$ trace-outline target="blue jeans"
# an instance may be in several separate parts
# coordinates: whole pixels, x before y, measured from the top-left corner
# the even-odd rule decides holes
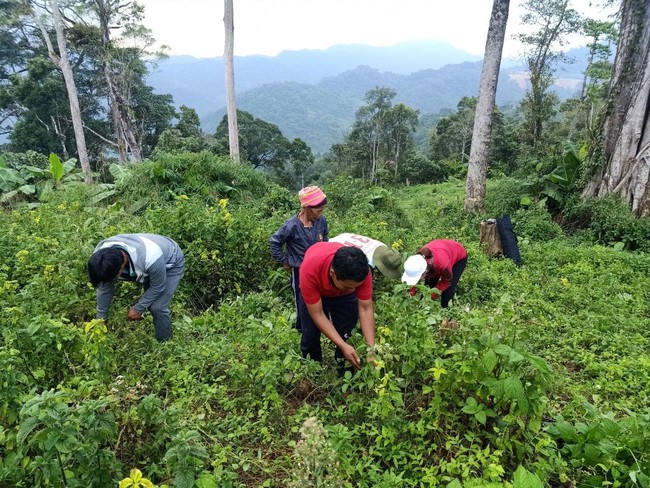
[[[344,340],[347,341],[356,325],[359,317],[358,312],[358,302],[356,292],[339,297],[330,298],[328,297],[321,297],[322,304],[324,313],[331,321],[337,331]],[[301,298],[299,306],[299,314],[302,327],[301,343],[300,344],[303,357],[311,357],[311,359],[322,362],[322,352],[320,340],[321,336],[321,332],[316,325],[309,314],[306,305]],[[337,346],[335,354],[336,360],[345,360],[342,352]]]
[[[172,337],[172,325],[170,313],[169,304],[183,275],[185,267],[185,260],[183,254],[171,268],[166,269],[166,275],[165,288],[162,294],[148,306],[153,319],[156,339],[160,342],[168,340]]]

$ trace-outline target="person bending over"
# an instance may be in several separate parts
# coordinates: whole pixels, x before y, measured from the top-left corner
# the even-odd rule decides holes
[[[144,285],[145,291],[137,303],[127,311],[127,320],[141,320],[145,310],[149,309],[153,318],[156,340],[163,341],[170,339],[172,335],[172,328],[169,304],[184,272],[185,266],[184,255],[178,244],[168,237],[152,234],[120,234],[101,241],[96,247],[87,264],[90,281],[97,290],[97,317],[107,321],[114,291],[114,281],[132,281]]]
[[[300,346],[303,356],[322,362],[322,354],[320,338],[322,332],[336,347],[335,357],[339,362],[339,373],[345,366],[344,359],[356,368],[361,368],[361,360],[354,347],[347,342],[358,320],[367,345],[372,348],[375,344],[375,327],[372,296],[372,278],[365,255],[359,248],[344,246],[339,243],[316,243],[307,250],[301,269],[300,290],[302,298],[299,311],[303,327]]]

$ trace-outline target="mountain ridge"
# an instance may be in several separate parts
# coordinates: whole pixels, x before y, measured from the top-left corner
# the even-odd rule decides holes
[[[284,52],[275,57],[249,56],[235,59],[237,107],[278,126],[289,140],[300,136],[316,153],[321,153],[343,138],[354,121],[355,112],[363,103],[365,92],[377,86],[392,88],[397,92],[395,103],[402,102],[426,114],[455,109],[462,96],[477,96],[482,63],[476,56],[454,49],[444,43],[405,43],[387,48],[354,45],[336,46],[323,51],[306,50]],[[184,56],[174,60],[150,76],[149,82],[159,93],[171,93],[177,106],[183,104],[196,109],[204,131],[212,134],[225,112],[225,95],[222,58],[192,58]],[[513,60],[503,60],[496,102],[500,106],[516,104],[524,95],[527,82],[526,71]],[[574,51],[580,63],[562,65],[557,75],[561,78],[555,88],[561,98],[567,98],[579,88],[586,58],[584,49]],[[428,56],[449,48],[448,53],[432,60]],[[438,66],[407,72],[418,65]],[[459,62],[441,64],[450,57]],[[391,68],[382,70],[371,63]],[[342,71],[336,71],[344,66],[352,66]]]

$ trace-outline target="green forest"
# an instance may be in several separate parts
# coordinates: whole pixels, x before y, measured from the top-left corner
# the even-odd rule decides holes
[[[194,108],[174,106],[172,96],[155,94],[145,79],[156,54],[144,11],[136,2],[108,0],[32,1],[0,0],[0,129],[7,139],[0,153],[0,487],[380,487],[515,488],[650,487],[650,29],[650,6],[646,0],[622,0],[611,23],[585,19],[564,0],[526,0],[528,91],[518,107],[497,107],[483,84],[475,97],[463,97],[452,113],[423,114],[400,101],[402,94],[381,85],[367,91],[350,130],[321,157],[300,139],[288,140],[277,126],[243,110],[237,111],[239,154],[234,154],[226,115],[210,134],[202,131]],[[269,237],[300,209],[298,189],[318,184],[327,196],[326,215],[330,236],[350,232],[382,241],[406,258],[432,239],[455,239],[467,249],[468,263],[449,308],[430,298],[428,288],[411,297],[409,286],[376,273],[374,278],[375,362],[338,376],[332,343],[323,338],[323,364],[302,357],[288,272],[270,256]],[[150,314],[135,323],[125,315],[143,290],[129,281],[117,286],[108,322],[96,318],[96,291],[89,281],[87,261],[100,240],[126,233],[149,233],[172,237],[185,253],[186,271],[171,303],[173,338],[157,343]],[[576,31],[585,37],[590,56],[581,93],[562,102],[551,89],[565,36]],[[523,265],[486,253],[479,234],[483,220],[504,215],[512,218]],[[490,33],[497,29],[508,0],[495,0]],[[349,341],[365,359],[367,346],[358,326]],[[484,65],[501,55],[489,34]]]

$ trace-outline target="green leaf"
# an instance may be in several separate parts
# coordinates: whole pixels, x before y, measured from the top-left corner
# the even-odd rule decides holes
[[[487,372],[490,373],[493,371],[497,363],[498,359],[494,350],[490,348],[483,357],[483,364]]]
[[[19,444],[23,442],[26,438],[39,423],[39,419],[35,417],[29,417],[22,423],[16,436],[16,440]]]
[[[475,413],[476,420],[477,419],[481,424],[485,425],[487,416],[485,411],[481,410]]]
[[[535,474],[528,471],[522,466],[520,465],[517,469],[514,474],[513,484],[513,488],[543,488],[543,485],[541,481]]]
[[[565,441],[577,441],[577,436],[574,427],[568,422],[564,420],[559,420],[552,426],[554,426],[558,436]]]
[[[213,475],[207,473],[203,473],[196,481],[196,486],[199,488],[218,488],[218,484]]]
[[[504,356],[509,356],[512,350],[513,349],[509,346],[505,344],[498,344],[494,347],[494,351],[498,354]]]
[[[447,484],[446,487],[447,488],[462,488],[462,486],[461,482],[456,479],[454,479],[454,480]]]
[[[470,414],[475,414],[479,409],[477,401],[473,397],[469,397],[466,399],[466,403],[465,405],[462,409],[463,412]]]
[[[64,174],[64,167],[58,155],[54,153],[50,153],[49,159],[50,165],[50,172],[54,181],[58,183],[62,178]]]

